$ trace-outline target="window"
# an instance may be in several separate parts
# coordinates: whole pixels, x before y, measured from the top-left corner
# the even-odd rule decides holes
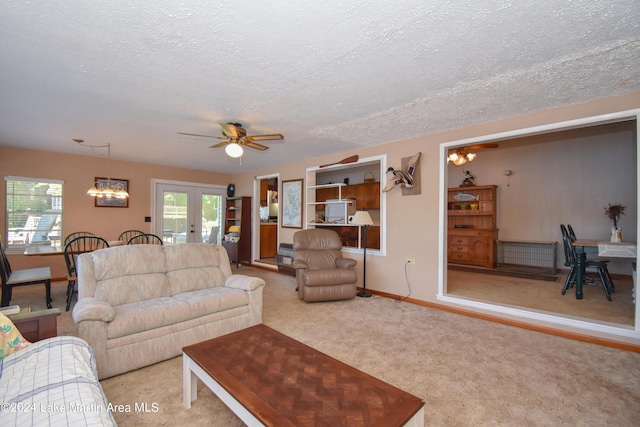
[[[6,229],[7,233],[5,241],[8,251],[16,253],[24,249],[25,245],[34,244],[49,245],[59,247],[61,243],[61,229],[63,210],[62,205],[63,181],[5,176],[6,186]]]

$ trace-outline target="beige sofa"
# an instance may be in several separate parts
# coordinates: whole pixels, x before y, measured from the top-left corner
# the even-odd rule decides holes
[[[227,253],[222,246],[206,244],[177,244],[173,245],[129,245],[99,250],[78,256],[78,301],[73,310],[73,318],[79,329],[79,335],[90,344],[95,353],[99,377],[103,379],[162,361],[180,355],[183,347],[251,326],[262,322],[262,293],[265,282],[261,279],[232,273]]]

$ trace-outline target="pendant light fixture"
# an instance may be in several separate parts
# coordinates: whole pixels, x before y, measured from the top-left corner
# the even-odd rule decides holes
[[[125,199],[129,197],[129,195],[122,184],[117,182],[113,182],[110,177],[111,173],[111,168],[110,143],[103,145],[96,145],[96,146],[84,144],[84,140],[80,139],[72,139],[77,143],[82,146],[91,148],[95,150],[96,149],[106,148],[107,150],[108,169],[107,178],[107,182],[96,181],[92,187],[85,193],[88,195],[94,197],[109,199],[115,198],[116,199]]]

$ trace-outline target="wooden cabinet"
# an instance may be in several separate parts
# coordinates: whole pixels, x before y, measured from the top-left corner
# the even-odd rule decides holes
[[[448,232],[447,249],[448,262],[459,264],[476,265],[491,268],[495,268],[495,258],[497,234],[497,230],[459,229],[449,228]]]
[[[319,186],[316,189],[316,202],[323,202],[330,199],[355,199],[356,203],[357,209],[377,210],[380,209],[380,182],[374,182],[372,183],[365,183],[350,185],[342,185],[339,191],[337,186],[327,187],[329,186]],[[316,204],[315,211],[323,211],[325,208],[325,204]]]
[[[380,182],[373,182],[371,183],[366,183],[358,184],[354,185],[355,189],[355,196],[357,203],[357,209],[380,210],[380,200],[381,196],[380,191]]]
[[[493,185],[452,188],[448,189],[447,205],[448,209],[448,227],[447,250],[448,262],[458,264],[475,265],[490,268],[495,268],[496,256],[496,242],[498,238],[498,233],[496,217],[496,194],[497,186]]]
[[[260,226],[260,259],[275,257],[277,253],[277,223],[261,223]]]
[[[323,211],[326,213],[327,200],[336,199],[330,203],[333,205],[337,204],[345,207],[345,214],[341,217],[348,218],[347,209],[345,203],[348,203],[347,199],[356,199],[356,209],[376,210],[380,209],[380,182],[372,182],[358,184],[348,185],[341,183],[316,185],[307,187],[307,195],[311,191],[315,191],[315,202],[307,202],[308,211],[314,212]],[[318,227],[329,227],[340,235],[343,246],[357,248],[363,246],[363,227],[347,224],[343,222],[339,223],[327,223],[316,222],[306,224]],[[367,248],[372,249],[380,249],[380,225],[368,226],[367,239]],[[337,200],[345,200],[343,203]],[[307,196],[307,201],[311,198]]]
[[[267,196],[268,186],[268,182],[265,178],[260,181],[260,206],[264,207],[268,206]]]
[[[338,233],[341,239],[343,246],[346,247],[357,248],[364,245],[364,227],[362,227],[351,225],[345,225],[341,226],[323,226],[328,227]],[[380,226],[378,225],[367,226],[367,249],[380,249]],[[358,232],[360,232],[360,236],[358,238]]]
[[[230,228],[237,225],[240,229],[238,242],[224,240],[222,244],[227,251],[230,261],[236,263],[238,268],[241,262],[251,263],[251,243],[252,238],[251,234],[251,197],[235,197],[226,199],[225,235],[230,234]]]

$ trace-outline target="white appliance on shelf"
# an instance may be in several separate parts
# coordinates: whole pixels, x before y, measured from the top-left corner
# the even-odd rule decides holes
[[[349,224],[349,217],[355,214],[356,210],[356,199],[328,199],[325,203],[325,223],[336,224]]]

